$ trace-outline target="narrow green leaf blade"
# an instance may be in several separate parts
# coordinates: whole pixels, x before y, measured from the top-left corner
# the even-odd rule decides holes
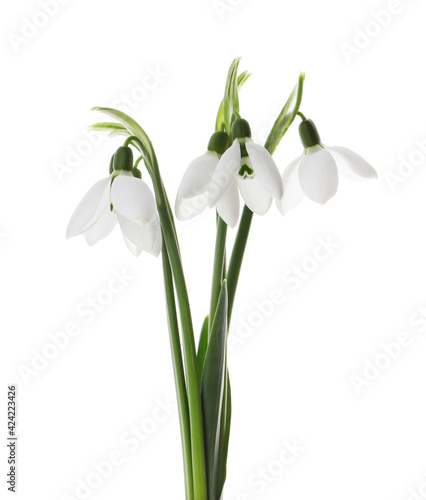
[[[224,98],[221,103],[217,114],[216,123],[216,130],[224,130],[225,127],[224,122]],[[240,91],[244,84],[251,75],[252,74],[247,71],[245,71],[239,75],[237,81],[237,89],[238,93]]]
[[[200,383],[201,381],[205,360],[207,350],[208,342],[209,315],[207,315],[203,323],[202,327],[199,341],[197,354],[198,368]]]
[[[232,405],[231,404],[231,389],[228,369],[226,369],[226,384],[224,392],[224,402],[221,413],[221,424],[219,442],[219,448],[218,465],[216,486],[217,498],[220,499],[221,497],[227,474],[227,461],[228,453],[231,422]]]
[[[300,73],[298,82],[292,92],[276,121],[265,143],[265,148],[272,154],[275,150],[284,135],[292,123],[300,107],[303,93],[303,88],[305,73]]]
[[[218,500],[216,493],[216,482],[219,450],[221,417],[225,379],[226,361],[227,323],[227,286],[225,280],[222,285],[218,301],[216,312],[210,332],[210,337],[207,349],[202,377],[201,390],[201,395],[203,411],[207,481],[209,500]]]
[[[130,133],[138,138],[141,142],[144,148],[149,155],[149,159],[152,161],[154,154],[151,142],[148,136],[139,124],[129,116],[121,111],[110,108],[102,107],[95,107],[91,110],[99,111],[104,113],[116,119],[129,130]]]
[[[108,132],[118,130],[126,130],[126,127],[118,123],[110,122],[100,122],[94,124],[89,127],[90,130],[97,131],[103,131]]]

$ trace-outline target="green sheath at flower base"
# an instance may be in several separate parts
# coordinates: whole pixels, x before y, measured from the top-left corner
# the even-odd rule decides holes
[[[122,146],[118,148],[113,157],[113,168],[115,171],[120,170],[132,171],[133,167],[133,154],[131,148],[127,146]]]
[[[299,126],[299,133],[302,144],[306,148],[312,147],[320,144],[321,142],[319,134],[317,129],[313,121],[309,119],[302,121]]]
[[[227,133],[222,131],[216,131],[211,137],[208,144],[208,151],[215,152],[221,155],[228,149],[229,145],[229,137]]]
[[[231,129],[231,135],[232,141],[238,138],[238,139],[251,138],[251,131],[249,123],[244,119],[238,119],[233,122]]]

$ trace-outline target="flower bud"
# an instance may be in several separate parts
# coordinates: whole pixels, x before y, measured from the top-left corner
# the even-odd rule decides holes
[[[233,122],[231,129],[231,135],[232,141],[238,138],[238,139],[251,138],[251,131],[249,123],[244,119],[238,119]]]
[[[229,146],[229,137],[227,133],[222,131],[216,131],[211,137],[208,144],[208,151],[215,152],[221,155],[224,153]]]
[[[309,119],[302,121],[299,126],[299,133],[302,144],[306,148],[312,147],[320,144],[321,142],[319,134],[317,129],[313,121]]]
[[[132,171],[133,167],[133,154],[131,148],[127,146],[120,146],[117,150],[113,156],[113,168],[115,171],[120,170]]]

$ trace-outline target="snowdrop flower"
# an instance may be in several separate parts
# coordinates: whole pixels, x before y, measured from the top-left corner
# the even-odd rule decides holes
[[[67,239],[82,233],[90,247],[110,234],[118,222],[127,246],[137,257],[143,250],[158,257],[161,249],[161,231],[156,206],[152,192],[146,183],[142,181],[140,172],[137,168],[133,168],[133,157],[131,149],[126,145],[117,150],[111,161],[110,175],[94,184],[81,201],[75,210],[69,222],[67,229]]]
[[[282,177],[284,188],[284,196],[276,202],[278,209],[284,214],[297,205],[305,195],[315,202],[323,204],[336,194],[338,183],[338,173],[353,179],[360,179],[377,178],[377,174],[374,168],[358,154],[344,147],[327,147],[322,144],[316,127],[312,120],[303,119],[299,127],[300,138],[305,149],[303,155],[290,163],[284,171]]]
[[[263,216],[271,206],[272,198],[281,199],[283,195],[283,186],[280,174],[276,165],[269,152],[262,146],[252,142],[250,127],[247,121],[243,119],[238,119],[232,124],[231,136],[234,140],[230,148],[223,154],[214,171],[208,192],[209,207],[215,206],[220,216],[231,227],[235,226],[239,217],[239,191],[250,211]]]
[[[191,218],[200,213],[208,206],[208,199],[207,194],[212,177],[221,156],[228,147],[229,143],[229,137],[225,132],[219,131],[213,134],[210,139],[207,152],[193,160],[187,168],[180,184],[177,195],[175,205],[175,211],[176,215],[179,220],[185,220]]]

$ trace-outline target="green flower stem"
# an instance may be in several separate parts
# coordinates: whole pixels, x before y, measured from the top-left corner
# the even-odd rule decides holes
[[[191,438],[191,449],[193,469],[194,500],[207,500],[207,488],[204,443],[203,420],[197,358],[189,300],[181,260],[174,224],[174,220],[163,184],[154,150],[151,142],[147,135],[140,125],[124,113],[110,108],[96,107],[95,110],[103,112],[119,120],[133,137],[129,142],[134,144],[143,156],[148,171],[152,179],[165,245],[168,253],[171,268],[175,284],[176,294],[178,299],[183,341],[184,365],[186,376]]]
[[[253,213],[245,204],[242,214],[239,226],[231,256],[227,275],[228,295],[228,329],[230,323],[235,295],[243,259],[253,217]]]
[[[152,174],[158,209],[165,243],[169,256],[177,294],[183,335],[183,343],[184,359],[187,378],[187,389],[190,419],[192,460],[193,470],[194,496],[195,500],[207,500],[207,489],[204,444],[203,419],[202,413],[201,398],[195,342],[189,301],[179,248],[175,231],[173,218],[170,207],[160,174],[157,161],[154,152],[152,160]]]
[[[180,341],[179,330],[176,308],[173,279],[169,258],[165,244],[163,242],[162,256],[168,320],[171,350],[175,383],[177,396],[184,466],[185,482],[186,500],[195,500],[194,495],[191,447],[190,422],[188,408],[188,402]]]
[[[210,313],[209,317],[212,323],[215,315],[218,300],[222,284],[225,261],[225,253],[227,230],[227,225],[217,213],[217,224],[216,241],[214,259],[213,274],[212,283],[211,298]],[[209,331],[210,333],[210,326]]]

